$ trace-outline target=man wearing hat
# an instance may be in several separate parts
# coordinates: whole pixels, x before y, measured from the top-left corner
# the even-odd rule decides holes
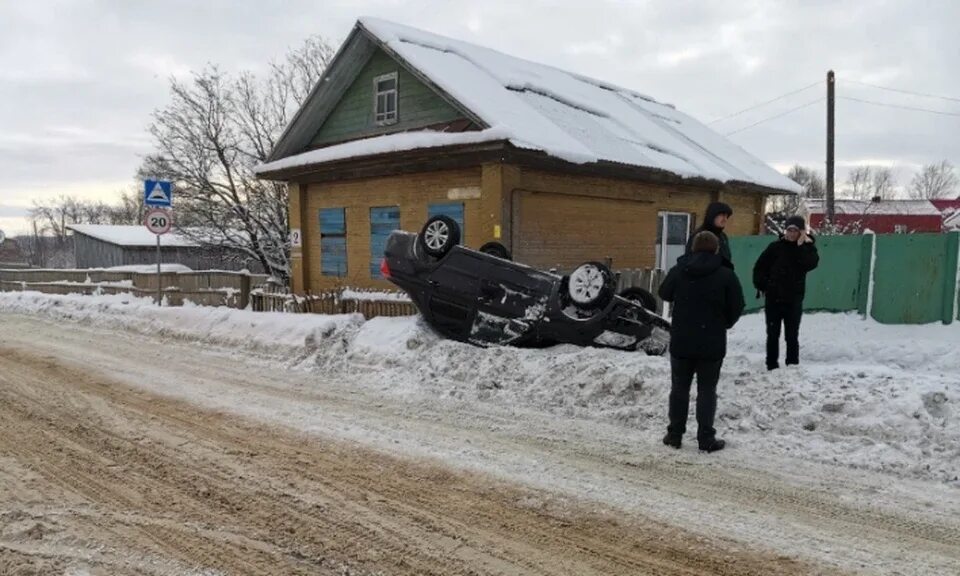
[[[780,239],[770,244],[761,255],[754,266],[753,281],[757,290],[764,295],[767,336],[766,355],[767,370],[779,369],[779,344],[782,325],[784,330],[786,345],[785,364],[790,365],[799,364],[799,330],[802,314],[806,275],[817,267],[819,258],[814,239],[807,234],[804,219],[798,215],[786,219],[786,228]]]
[[[721,202],[713,202],[707,207],[703,224],[695,230],[688,240],[685,251],[685,256],[694,253],[693,246],[694,239],[700,232],[707,231],[718,237],[720,247],[718,252],[722,259],[725,266],[729,268],[733,269],[732,257],[728,238],[725,232],[725,228],[729,220],[733,215],[733,210],[728,204]]]

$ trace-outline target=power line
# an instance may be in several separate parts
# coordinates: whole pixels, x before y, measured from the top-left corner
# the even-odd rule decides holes
[[[893,108],[908,110],[935,114],[949,116],[960,117],[960,113],[941,111],[923,108],[899,105],[879,102],[857,98],[844,96],[838,96],[839,99],[869,104],[879,106]]]
[[[710,125],[738,116],[744,113],[780,100],[792,95],[802,92],[821,84],[822,82],[818,81],[796,90],[786,93],[774,98],[754,105],[724,117],[712,121],[707,124]]]
[[[883,86],[849,79],[845,79],[842,81],[882,90],[899,93],[930,98],[942,99],[947,101],[960,102],[960,98],[912,91],[902,89]]]
[[[771,116],[739,129],[725,134],[725,136],[730,136],[764,123],[781,117],[808,107],[826,100],[824,96],[819,98],[773,116]]]

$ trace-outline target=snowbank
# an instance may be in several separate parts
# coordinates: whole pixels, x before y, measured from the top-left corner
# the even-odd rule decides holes
[[[541,350],[506,348],[482,349],[439,338],[418,318],[377,318],[364,322],[360,315],[328,316],[254,312],[205,307],[157,308],[148,300],[122,296],[60,296],[15,292],[0,294],[0,311],[37,314],[58,320],[227,346],[328,376],[341,376],[384,395],[409,395],[533,408],[565,417],[590,419],[658,433],[665,425],[666,401],[670,385],[668,359],[635,353],[562,346]],[[805,316],[801,337],[803,365],[770,372],[763,370],[764,333],[761,315],[746,316],[730,334],[729,355],[722,374],[717,427],[733,448],[727,457],[749,460],[751,455],[772,453],[960,485],[960,410],[954,407],[960,397],[960,383],[955,352],[960,346],[960,325],[886,326],[851,315],[812,314]]]

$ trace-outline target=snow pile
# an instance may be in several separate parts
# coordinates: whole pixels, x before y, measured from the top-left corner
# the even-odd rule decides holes
[[[340,298],[343,300],[368,301],[395,302],[411,302],[410,298],[406,293],[397,291],[371,291],[348,289],[341,291]]]
[[[281,313],[257,313],[221,307],[197,306],[187,303],[178,307],[159,307],[149,298],[140,298],[126,294],[89,296],[77,295],[49,295],[29,292],[0,292],[0,310],[11,312],[46,316],[58,321],[69,321],[100,328],[128,330],[143,334],[228,346],[269,353],[283,357],[303,353],[312,341],[324,339],[348,326],[359,326],[363,321],[362,315],[356,314],[330,316],[314,315],[296,315]]]
[[[66,227],[73,231],[102,241],[121,246],[140,247],[156,247],[158,236],[147,230],[145,226],[129,225],[71,224]],[[171,232],[160,236],[160,247],[198,247],[200,244],[175,232]]]
[[[101,270],[118,272],[157,273],[157,267],[154,263],[148,265],[127,265],[110,267]],[[174,263],[161,263],[161,273],[169,273],[192,272],[192,269],[182,264]]]
[[[290,168],[340,160],[418,149],[471,144],[508,139],[510,133],[499,127],[493,127],[485,130],[472,132],[450,133],[431,131],[405,132],[363,139],[314,150],[258,166],[254,172],[261,174]]]
[[[225,346],[329,377],[347,378],[356,385],[383,394],[502,405],[507,413],[516,405],[566,417],[602,421],[646,432],[656,439],[666,424],[666,405],[670,387],[669,359],[611,350],[587,349],[568,345],[539,350],[498,347],[483,349],[443,339],[416,317],[377,318],[364,322],[360,315],[327,316],[265,313],[201,307],[161,308],[128,296],[57,296],[15,292],[0,294],[1,311],[41,314],[55,319]],[[778,454],[960,485],[960,377],[956,372],[956,350],[960,345],[960,325],[887,326],[852,315],[807,314],[801,330],[801,366],[767,372],[764,368],[764,328],[762,315],[745,316],[732,332],[720,385],[717,427],[733,448],[725,457],[749,460],[752,454]],[[697,428],[691,409],[690,443]]]

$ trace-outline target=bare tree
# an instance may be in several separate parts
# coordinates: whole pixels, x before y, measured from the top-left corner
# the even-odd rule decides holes
[[[798,195],[781,195],[768,197],[766,209],[769,223],[768,228],[773,230],[789,216],[798,213],[805,199],[813,199],[822,198],[825,194],[825,187],[823,175],[815,170],[798,165],[794,165],[787,174],[788,178],[800,185],[802,189]]]
[[[92,212],[86,209],[83,202],[73,197],[62,195],[57,198],[46,202],[35,200],[32,206],[28,211],[28,217],[39,235],[53,237],[58,245],[64,244],[68,233],[67,225],[85,222],[85,216]]]
[[[960,180],[953,165],[948,160],[943,160],[937,163],[924,165],[920,171],[913,177],[908,192],[911,198],[918,199],[932,199],[952,197],[957,194],[960,187]]]
[[[888,167],[864,165],[853,168],[849,174],[843,192],[845,198],[857,200],[870,200],[874,198],[889,198],[893,196],[896,185],[896,178],[892,170]]]
[[[104,224],[125,225],[135,225],[143,222],[143,194],[138,190],[131,190],[124,192],[120,192],[120,198],[116,204],[111,204],[107,206],[104,212]]]
[[[848,175],[845,188],[843,191],[845,197],[849,199],[860,200],[870,199],[873,177],[873,171],[871,166],[859,166],[852,169]]]
[[[871,199],[874,198],[888,199],[894,196],[897,183],[896,177],[892,169],[887,167],[874,167],[871,183]]]
[[[292,116],[307,97],[335,53],[330,45],[320,37],[313,37],[272,67],[263,79],[247,73],[233,77],[213,65],[196,74],[187,83],[171,79],[171,103],[155,113],[150,131],[157,143],[157,151],[146,158],[139,172],[142,177],[161,177],[175,182],[178,231],[204,244],[237,249],[258,260],[269,273],[285,278],[289,276],[288,196],[285,184],[259,180],[252,169],[264,161]]]

